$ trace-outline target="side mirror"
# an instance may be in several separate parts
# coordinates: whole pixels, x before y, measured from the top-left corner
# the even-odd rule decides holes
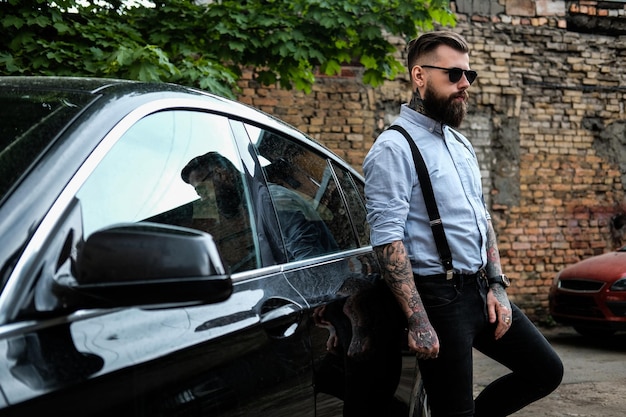
[[[87,239],[79,250],[74,270],[75,280],[59,286],[64,289],[62,296],[71,305],[79,304],[81,308],[90,307],[114,307],[133,306],[150,307],[216,303],[227,299],[232,292],[232,281],[226,272],[219,253],[211,235],[197,230],[162,224],[144,222],[118,225],[95,232]]]

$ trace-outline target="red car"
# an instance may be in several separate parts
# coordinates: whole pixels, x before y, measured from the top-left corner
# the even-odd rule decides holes
[[[549,299],[549,311],[556,322],[573,326],[576,331],[583,335],[604,336],[609,335],[621,330],[626,330],[626,245],[616,251],[588,258],[565,268],[557,275],[550,290]]]

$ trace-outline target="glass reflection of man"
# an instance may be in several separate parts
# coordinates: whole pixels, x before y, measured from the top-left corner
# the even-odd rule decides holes
[[[245,204],[244,189],[241,173],[227,158],[216,152],[210,152],[192,159],[181,171],[181,176],[184,182],[192,185],[201,199],[200,204],[194,204],[193,227],[203,230],[211,234],[216,242],[224,259],[233,272],[253,268],[254,254],[254,247],[248,214]]]
[[[216,205],[220,216],[227,218],[232,218],[241,214],[243,194],[243,186],[240,173],[227,158],[216,152],[209,152],[190,161],[181,173],[182,179],[187,183],[193,186],[200,198],[209,205]]]

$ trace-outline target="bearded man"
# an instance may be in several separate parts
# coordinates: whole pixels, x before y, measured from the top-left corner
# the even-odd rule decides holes
[[[416,354],[433,417],[452,416],[506,416],[549,394],[560,384],[563,374],[563,363],[548,342],[533,324],[507,296],[508,278],[503,273],[494,229],[484,200],[479,166],[472,144],[457,130],[467,113],[468,90],[477,77],[477,72],[470,69],[469,48],[464,38],[453,31],[437,31],[424,34],[408,44],[408,66],[413,92],[411,102],[402,106],[400,115],[387,130],[379,136],[364,160],[365,188],[371,242],[384,272],[384,279],[407,319],[408,347]],[[474,400],[473,391],[473,348],[506,366],[510,373],[491,383]],[[419,164],[415,153],[422,155],[427,174],[420,178],[416,168]]]

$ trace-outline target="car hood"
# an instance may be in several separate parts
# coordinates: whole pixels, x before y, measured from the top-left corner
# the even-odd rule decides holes
[[[616,251],[596,256],[583,260],[564,269],[559,276],[560,279],[579,279],[584,278],[610,282],[614,281],[626,275],[626,251]]]

